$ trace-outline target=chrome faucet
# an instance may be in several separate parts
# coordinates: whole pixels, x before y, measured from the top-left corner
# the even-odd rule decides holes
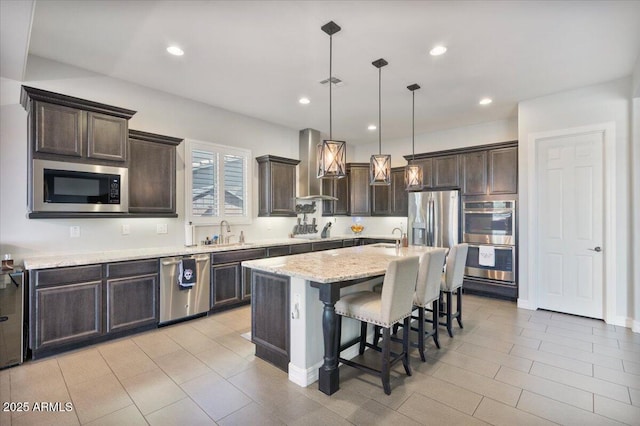
[[[399,248],[400,246],[400,240],[402,237],[403,232],[401,228],[397,227],[395,227],[392,231],[392,235],[394,235],[394,233],[396,230],[400,231],[401,236],[396,241],[396,248]]]
[[[230,237],[225,237],[223,234],[223,227],[225,223],[226,225],[226,234],[230,233],[231,231],[230,225],[227,220],[222,220],[220,223],[220,233],[218,241],[218,244],[221,244],[228,243]]]

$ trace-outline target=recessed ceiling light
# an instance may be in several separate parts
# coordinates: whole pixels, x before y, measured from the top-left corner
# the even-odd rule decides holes
[[[479,102],[480,105],[487,105],[493,102],[491,98],[482,98]]]
[[[308,98],[304,97],[303,97],[299,99],[299,103],[305,105],[310,103],[310,100]]]
[[[173,45],[166,48],[167,52],[171,54],[176,56],[180,56],[184,55],[184,51],[180,48],[177,46]]]
[[[447,48],[445,46],[439,45],[437,46],[436,46],[430,50],[430,55],[434,56],[438,56],[444,54],[447,50]]]
[[[368,130],[372,131],[377,129],[377,126],[373,124],[372,124],[368,126]]]

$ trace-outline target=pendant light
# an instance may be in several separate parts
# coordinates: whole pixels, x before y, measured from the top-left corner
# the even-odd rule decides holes
[[[415,153],[415,90],[420,89],[419,84],[413,84],[407,87],[412,93],[412,157],[405,169],[405,188],[409,191],[421,190],[423,183],[423,174],[421,165],[413,164]]]
[[[317,146],[317,177],[325,179],[328,178],[342,178],[346,176],[346,143],[342,141],[333,140],[332,135],[332,87],[333,83],[332,66],[332,35],[342,29],[335,22],[331,21],[320,28],[331,37],[330,38],[329,81],[328,79],[329,91],[329,139],[324,141]]]
[[[381,144],[381,68],[387,65],[387,61],[381,58],[371,63],[379,70],[379,110],[378,129],[379,137],[379,155],[372,155],[370,161],[370,185],[390,185],[391,181],[391,155],[382,155]]]

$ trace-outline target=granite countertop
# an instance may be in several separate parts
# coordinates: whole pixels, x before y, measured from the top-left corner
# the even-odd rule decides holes
[[[371,244],[373,245],[358,246],[286,256],[247,261],[242,262],[242,266],[267,272],[323,283],[328,283],[384,275],[390,262],[399,257],[418,256],[427,251],[434,250],[430,247],[420,246],[412,246],[397,249],[391,244]]]
[[[313,242],[360,238],[395,239],[391,236],[357,235],[338,235],[327,238],[284,238],[249,241],[244,244],[236,243],[221,245],[200,245],[191,247],[177,246],[158,247],[92,252],[44,255],[29,257],[24,259],[24,269],[30,270],[72,266],[76,266],[120,261],[135,260],[173,256],[207,253],[267,247],[282,245],[289,245]]]

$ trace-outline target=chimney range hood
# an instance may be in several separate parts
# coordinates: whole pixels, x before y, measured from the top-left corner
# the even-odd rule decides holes
[[[321,136],[319,131],[312,129],[305,129],[300,131],[299,138],[299,156],[301,161],[299,167],[298,184],[299,194],[296,198],[299,200],[313,200],[338,201],[336,197],[325,195],[321,195],[322,179],[318,179],[316,174],[317,160],[317,145],[321,143]]]

